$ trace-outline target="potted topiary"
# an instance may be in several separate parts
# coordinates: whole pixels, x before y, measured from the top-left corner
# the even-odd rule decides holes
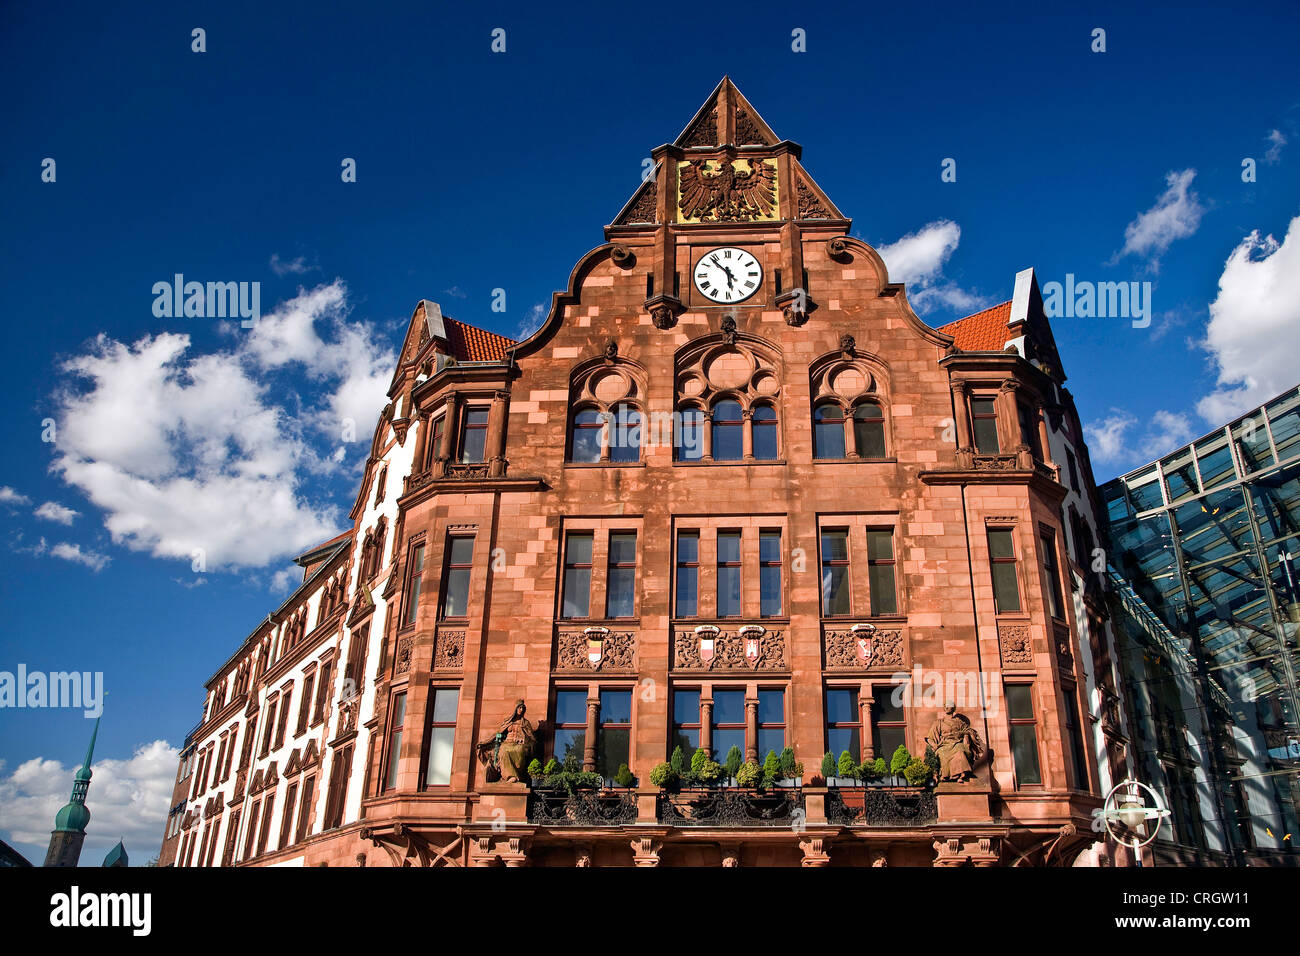
[[[836,786],[837,763],[836,759],[830,752],[826,752],[821,760],[820,772],[825,786]]]
[[[623,788],[631,788],[635,786],[637,781],[625,762],[619,765],[614,778],[614,781],[617,786]]]
[[[846,807],[859,808],[864,806],[865,798],[863,791],[857,788],[858,765],[853,759],[848,750],[841,752],[837,768],[837,778],[841,788],[840,795]]]
[[[735,785],[738,771],[744,761],[742,753],[738,746],[733,745],[729,750],[727,754],[724,766],[726,779]]]
[[[912,756],[904,744],[900,744],[892,756],[889,766],[890,772],[894,777],[893,785],[897,786],[901,784],[898,778],[902,776],[907,766],[912,761]]]
[[[671,763],[663,762],[653,767],[649,775],[650,785],[665,789],[671,789],[678,782],[678,775],[673,769]]]
[[[761,786],[764,790],[774,787],[781,778],[781,769],[780,760],[776,752],[770,749],[767,753],[763,763],[763,774]]]
[[[750,760],[741,765],[738,769],[736,776],[738,786],[749,789],[757,787],[761,780],[763,772],[761,767],[756,761]]]
[[[910,786],[917,787],[922,787],[928,784],[931,774],[931,769],[924,759],[913,758],[904,769],[904,776]]]
[[[543,785],[543,766],[539,759],[534,758],[527,766],[527,772],[530,784],[535,787]]]
[[[779,757],[781,773],[780,786],[796,788],[802,786],[803,765],[796,760],[793,749],[789,747],[784,747]]]

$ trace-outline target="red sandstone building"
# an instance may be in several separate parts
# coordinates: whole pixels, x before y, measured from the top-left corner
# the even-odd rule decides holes
[[[305,581],[211,678],[203,720],[187,740],[161,862],[182,865],[1060,865],[1117,861],[1091,824],[1105,792],[1124,775],[1126,741],[1101,582],[1091,570],[1097,500],[1081,432],[1031,270],[1019,275],[1012,301],[937,330],[920,321],[874,251],[803,168],[799,145],[779,138],[726,79],[672,144],[653,150],[655,170],[575,268],[538,332],[518,343],[455,321],[426,299],[415,308],[347,532],[300,557]],[[766,785],[655,786],[651,773],[681,746],[685,774],[695,747],[722,763],[732,747],[756,763],[789,747],[802,768]],[[603,779],[604,787],[560,790],[495,778],[517,753],[490,740],[522,699],[536,744],[520,763],[556,757]],[[968,779],[824,777],[823,754],[889,762],[900,745],[949,771],[943,729],[957,727],[971,758]],[[621,763],[637,778],[631,788],[614,785]]]

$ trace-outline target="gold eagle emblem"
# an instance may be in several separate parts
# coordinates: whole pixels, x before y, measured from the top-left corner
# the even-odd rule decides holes
[[[683,219],[705,221],[750,221],[774,218],[777,210],[777,170],[774,163],[752,160],[748,171],[738,170],[731,159],[725,158],[720,161],[716,172],[709,172],[708,160],[694,160],[679,166],[679,208]]]

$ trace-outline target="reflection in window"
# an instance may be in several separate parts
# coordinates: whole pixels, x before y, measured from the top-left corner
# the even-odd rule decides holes
[[[861,758],[861,717],[858,702],[858,694],[856,690],[847,688],[831,688],[826,691],[826,728],[827,750],[837,759],[846,750],[856,762]]]
[[[712,416],[712,458],[716,461],[740,460],[743,456],[743,420],[739,403],[731,400],[718,401],[713,407]]]
[[[880,406],[873,402],[862,402],[854,409],[853,422],[856,452],[861,458],[884,458],[886,454],[885,448],[884,421],[883,413]]]
[[[779,689],[759,689],[758,695],[757,732],[757,750],[759,761],[763,760],[770,751],[775,751],[778,757],[785,746],[785,698],[784,691]]]
[[[845,457],[845,442],[843,410],[837,404],[827,403],[817,407],[814,413],[814,457],[818,459],[841,459]]]
[[[777,415],[775,409],[770,405],[763,404],[753,407],[751,424],[753,457],[757,460],[764,461],[776,460],[778,455]]]
[[[426,786],[446,786],[450,784],[452,756],[459,694],[459,688],[438,688],[434,690],[431,712],[428,754],[426,770]]]
[[[741,569],[740,532],[719,532],[717,539],[717,612],[719,617],[734,617],[741,615]]]
[[[581,463],[595,463],[600,460],[604,423],[602,414],[595,409],[581,409],[575,414],[571,442],[570,461]]]
[[[459,618],[467,616],[467,610],[474,537],[459,536],[451,538],[447,561],[447,568],[444,577],[444,588],[441,617],[446,618]]]
[[[579,533],[571,532],[566,536],[562,614],[563,618],[584,618],[589,616],[593,535],[589,532]]]
[[[897,614],[897,600],[895,576],[895,560],[893,544],[893,532],[889,529],[867,531],[867,552],[871,609],[872,616]]]
[[[781,533],[777,531],[762,531],[760,535],[760,614],[765,617],[779,616],[782,612],[782,562]]]
[[[682,749],[686,764],[689,764],[690,758],[699,745],[700,721],[700,691],[696,689],[681,689],[673,691],[673,733],[669,753],[678,747]]]
[[[601,689],[600,694],[599,726],[597,745],[597,770],[605,779],[607,783],[613,781],[620,764],[630,764],[631,714],[631,690],[607,690]]]
[[[821,535],[822,595],[823,615],[847,615],[851,613],[850,598],[848,546],[848,533],[846,529],[825,529]]]
[[[698,612],[699,533],[698,531],[680,531],[677,536],[676,575],[676,617],[695,617]]]
[[[607,576],[607,599],[606,616],[610,618],[632,617],[634,613],[636,568],[636,532],[614,532],[610,534]]]
[[[744,690],[720,690],[715,688],[713,695],[713,713],[711,743],[714,758],[720,762],[724,761],[731,747],[737,746],[743,755],[746,749],[745,742],[746,724],[744,700],[745,694]]]
[[[465,463],[482,463],[484,459],[489,412],[488,408],[468,408],[465,412],[462,429],[460,462]]]
[[[642,423],[640,412],[629,404],[621,404],[614,409],[614,427],[610,439],[609,457],[612,463],[635,463],[640,460]]]
[[[570,755],[574,755],[580,766],[584,760],[585,737],[587,709],[587,692],[583,690],[557,690],[555,701],[555,725],[552,754],[557,760],[562,762]]]

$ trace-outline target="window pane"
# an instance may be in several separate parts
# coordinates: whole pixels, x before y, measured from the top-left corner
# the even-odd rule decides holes
[[[1035,730],[1032,724],[1012,725],[1010,734],[1017,780],[1018,784],[1042,784],[1039,765]]]
[[[782,610],[781,579],[781,566],[777,565],[763,565],[760,569],[760,599],[761,603],[760,612],[762,616],[776,616],[781,614]]]
[[[998,454],[999,445],[996,421],[996,407],[994,398],[972,397],[971,402],[972,421],[976,451],[980,454]]]
[[[826,691],[827,720],[832,723],[853,723],[858,721],[859,717],[856,691],[849,689],[831,689]]]
[[[448,572],[446,599],[444,605],[443,616],[452,618],[465,616],[467,612],[468,595],[470,574],[469,569],[453,569]]]
[[[760,405],[753,408],[751,422],[753,455],[756,460],[775,460],[778,456],[777,430],[775,410],[771,406]]]
[[[592,535],[588,533],[577,534],[572,533],[566,536],[566,549],[562,617],[566,618],[587,617],[590,611],[591,560],[592,556]]]
[[[860,732],[858,727],[831,727],[827,731],[828,749],[837,759],[842,752],[847,750],[855,760],[859,759],[861,751],[860,740]]]
[[[841,530],[828,530],[822,532],[821,541],[822,559],[826,561],[839,560],[847,560],[848,556],[847,531]]]
[[[999,612],[1014,612],[1020,610],[1017,578],[1014,564],[1005,563],[993,565],[993,579],[996,607]]]
[[[603,426],[599,412],[593,409],[583,409],[575,415],[571,447],[571,460],[575,462],[591,463],[598,462],[600,457]]]
[[[439,688],[435,691],[433,713],[433,721],[437,723],[455,723],[457,716],[459,690]]]
[[[410,579],[407,600],[407,609],[405,619],[405,624],[412,624],[416,621],[422,580],[422,573],[424,562],[424,545],[420,544],[413,550],[410,568]]]
[[[713,406],[712,443],[712,456],[714,460],[738,460],[742,459],[743,443],[743,425],[739,403],[731,401],[722,401]]]
[[[426,771],[426,783],[431,786],[446,786],[450,784],[451,766],[455,731],[455,727],[438,727],[431,730],[428,761]]]
[[[784,723],[784,692],[780,690],[759,690],[758,695],[758,722],[763,723]]]
[[[847,532],[842,530],[822,531],[821,543],[822,559],[822,591],[823,613],[830,615],[850,614],[850,590],[847,560],[848,556]]]
[[[895,687],[877,686],[873,692],[873,699],[874,719],[878,722],[901,722],[905,719],[901,700],[896,699]]]
[[[614,427],[610,439],[610,461],[621,463],[640,461],[641,429],[641,416],[637,410],[627,405],[620,405],[615,411]]]
[[[572,691],[568,690],[562,690],[556,692],[556,724],[579,724],[585,726],[587,706],[587,692],[583,690]]]
[[[621,723],[631,723],[631,690],[600,690],[600,720],[602,724]]]
[[[854,429],[857,452],[860,457],[869,458],[885,458],[884,426],[881,408],[873,403],[863,403],[854,410]]]
[[[608,617],[631,617],[634,613],[634,604],[636,569],[636,534],[632,532],[611,533],[609,545],[609,566],[607,580],[607,604],[606,613]]]
[[[764,759],[769,751],[775,751],[779,757],[785,745],[785,735],[784,728],[765,728],[758,728],[757,742],[758,756],[760,761]]]
[[[737,723],[745,723],[744,691],[736,690],[715,690],[713,696],[714,703],[713,714],[713,720],[715,724]]]
[[[905,732],[903,727],[891,726],[877,728],[874,748],[877,755],[884,758],[888,763],[899,746],[905,746]]]
[[[1033,719],[1034,715],[1032,703],[1032,689],[1030,685],[1006,685],[1005,692],[1009,717],[1013,720],[1022,719]]]
[[[675,459],[681,461],[699,461],[703,456],[703,412],[699,409],[683,409],[676,418],[675,429]]]
[[[695,724],[699,722],[700,716],[700,692],[696,690],[682,690],[674,692],[674,722],[678,724]]]
[[[694,567],[678,568],[676,586],[676,614],[681,617],[693,617],[697,615],[698,599],[698,569]]]
[[[712,759],[723,762],[732,746],[738,747],[743,755],[745,751],[745,728],[728,728],[726,729],[714,729],[712,736]]]
[[[580,764],[584,761],[585,738],[585,728],[561,728],[557,727],[554,733],[554,741],[553,756],[562,763],[570,753],[574,755]]]
[[[820,459],[836,459],[845,457],[845,442],[842,411],[837,405],[824,405],[815,410],[814,447],[814,457]]]
[[[867,535],[871,613],[875,615],[897,614],[897,603],[892,531],[868,531]]]
[[[478,463],[484,461],[484,455],[488,409],[471,409],[466,412],[462,446],[461,461],[465,463]]]
[[[392,789],[396,786],[400,753],[403,735],[403,722],[405,713],[406,693],[396,695],[393,701],[393,705],[390,729],[389,749],[387,762],[386,789]]]
[[[720,617],[739,616],[741,612],[741,569],[738,565],[740,560],[740,534],[733,532],[718,533],[717,542],[718,553],[717,584],[717,612]]]
[[[597,770],[607,782],[613,780],[620,765],[629,763],[631,728],[622,728],[601,728],[598,737],[597,760]]]

